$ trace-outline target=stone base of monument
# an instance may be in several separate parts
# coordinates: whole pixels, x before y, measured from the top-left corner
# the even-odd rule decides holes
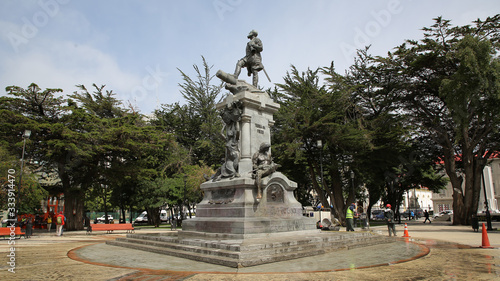
[[[178,233],[180,237],[202,234],[209,234],[215,237],[221,236],[233,239],[255,238],[264,235],[276,234],[284,232],[301,231],[316,232],[316,223],[313,218],[303,216],[302,206],[294,197],[293,191],[296,187],[296,183],[291,181],[281,173],[276,172],[262,180],[264,188],[261,200],[256,199],[257,191],[254,180],[249,176],[204,183],[200,186],[204,193],[204,199],[197,205],[196,218],[188,219],[183,222],[182,232]]]
[[[176,232],[144,234],[128,234],[126,238],[118,238],[114,241],[106,241],[107,244],[152,252],[236,268],[247,267],[323,254],[335,251],[393,242],[397,240],[368,232],[318,232],[314,234],[305,234],[300,232],[284,232],[279,235],[263,235],[259,238],[235,239],[225,239],[219,235],[213,235],[207,234],[179,237]]]
[[[303,216],[301,204],[296,200],[293,194],[296,185],[278,171],[263,180],[264,191],[260,200],[256,199],[255,181],[248,175],[238,178],[202,183],[201,188],[204,192],[204,198],[197,206],[196,218],[184,220],[182,231],[151,234],[128,234],[126,238],[118,238],[114,241],[107,241],[108,244],[164,254],[231,267],[246,267],[316,255],[342,249],[365,246],[394,241],[370,232],[322,232],[316,228],[315,219]]]

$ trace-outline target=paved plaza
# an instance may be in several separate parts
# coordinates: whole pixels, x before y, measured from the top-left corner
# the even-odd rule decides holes
[[[487,236],[492,249],[481,248],[483,237],[481,230],[474,232],[467,226],[453,226],[448,222],[435,222],[431,224],[423,224],[422,220],[408,222],[409,243],[402,238],[404,224],[397,226],[399,241],[390,246],[373,246],[357,249],[339,251],[328,255],[323,255],[247,268],[232,269],[177,258],[118,247],[104,244],[106,240],[122,237],[126,233],[107,234],[98,232],[87,236],[84,231],[66,232],[63,237],[58,237],[51,233],[37,233],[30,239],[15,240],[15,245],[9,245],[9,240],[0,240],[0,259],[4,259],[0,266],[0,280],[242,280],[430,280],[500,280],[500,231],[489,231]],[[11,247],[15,247],[15,273],[10,273],[9,256]],[[370,230],[387,236],[386,226],[376,226]],[[143,233],[168,230],[141,229],[136,231]],[[492,227],[500,229],[500,223],[494,222]]]

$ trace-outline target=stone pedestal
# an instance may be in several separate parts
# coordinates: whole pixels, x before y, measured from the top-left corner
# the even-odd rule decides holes
[[[244,176],[244,174],[251,172],[252,168],[251,156],[259,149],[260,144],[264,142],[271,143],[270,127],[274,124],[273,114],[278,111],[280,106],[272,100],[266,92],[256,89],[252,86],[245,83],[241,80],[238,80],[239,85],[246,84],[246,87],[240,86],[245,89],[233,95],[229,94],[222,103],[217,105],[217,109],[221,109],[234,101],[240,101],[243,105],[243,112],[241,118],[240,154],[239,173]]]
[[[296,231],[308,231],[317,232],[314,220],[303,216],[301,204],[295,199],[293,191],[296,187],[296,183],[289,181],[282,173],[276,172],[270,176],[263,179],[264,188],[262,200],[256,201],[256,189],[253,179],[244,177],[214,182],[206,182],[200,186],[204,193],[204,198],[197,206],[196,218],[190,219],[183,222],[183,230],[179,234],[179,238],[185,235],[192,236],[193,232],[219,234],[218,238],[236,239],[256,237],[262,234],[271,234]]]
[[[241,91],[234,90],[234,95],[229,94],[222,103],[218,104],[216,108],[221,109],[235,101],[241,102],[243,106],[240,124],[241,134],[239,141],[240,154],[239,169],[240,177],[206,182],[201,185],[201,189],[204,193],[204,198],[197,206],[196,218],[187,220],[183,224],[183,230],[179,233],[179,237],[190,236],[195,234],[208,233],[221,237],[232,238],[242,238],[255,237],[262,234],[270,235],[277,233],[303,231],[317,232],[314,219],[303,216],[301,204],[295,199],[293,192],[297,187],[296,183],[289,180],[286,176],[278,171],[262,179],[263,196],[258,202],[256,198],[257,193],[255,181],[252,177],[252,155],[259,150],[261,143],[271,143],[270,127],[274,124],[273,115],[279,108],[279,104],[275,103],[266,92],[257,89],[239,80],[235,87]]]

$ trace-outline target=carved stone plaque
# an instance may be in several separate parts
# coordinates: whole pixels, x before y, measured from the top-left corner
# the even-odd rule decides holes
[[[212,195],[212,197],[209,201],[210,204],[224,204],[231,203],[234,199],[235,193],[235,189],[218,189],[220,190],[215,190],[211,191]]]
[[[272,203],[283,203],[284,201],[284,193],[283,189],[280,185],[276,184],[271,184],[267,189],[267,202]]]

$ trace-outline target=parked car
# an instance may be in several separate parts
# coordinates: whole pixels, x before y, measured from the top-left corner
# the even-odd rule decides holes
[[[161,210],[160,213],[160,219],[162,223],[168,223],[169,221],[168,215],[167,214],[167,210]]]
[[[422,217],[424,216],[422,208],[417,210],[412,209],[410,210],[406,210],[405,212],[401,213],[401,216],[404,218],[408,218],[410,216],[411,212],[413,212],[417,219]]]
[[[105,215],[102,216],[95,219],[97,220],[93,221],[96,223],[105,223]],[[108,215],[108,222],[112,222],[114,218],[113,217],[112,215]]]
[[[451,216],[453,215],[453,211],[451,210],[445,210],[447,211],[443,211],[433,216],[434,220],[440,220],[447,221],[451,221]]]
[[[145,211],[144,211],[134,220],[134,224],[147,224],[148,222],[147,212]],[[167,211],[165,210],[160,210],[160,219],[162,223],[168,223],[169,219],[169,218],[167,215]]]
[[[384,215],[384,210],[376,210],[372,211],[372,219],[377,220],[383,220],[385,218]]]
[[[385,219],[385,215],[384,212],[381,212],[379,213],[375,216],[374,217],[375,220],[383,220]]]
[[[147,212],[145,211],[143,212],[134,220],[134,224],[147,224],[148,220],[147,216]]]

